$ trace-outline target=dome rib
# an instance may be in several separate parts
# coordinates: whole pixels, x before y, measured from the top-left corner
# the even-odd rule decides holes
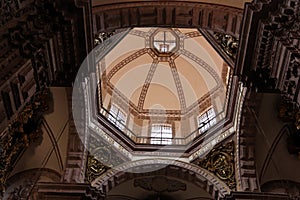
[[[169,62],[169,63],[173,77],[173,78],[175,82],[176,87],[179,99],[181,107],[181,109],[183,112],[186,108],[186,102],[184,93],[181,81],[179,77],[178,71],[177,70],[176,65],[173,59],[172,58]]]
[[[154,59],[146,78],[145,82],[144,82],[142,90],[139,97],[138,104],[138,110],[142,111],[141,110],[143,109],[144,103],[146,96],[148,90],[152,79],[157,68],[158,64],[159,63],[157,59]]]

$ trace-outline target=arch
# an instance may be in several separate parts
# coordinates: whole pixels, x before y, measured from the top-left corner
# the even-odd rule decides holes
[[[210,194],[214,199],[218,199],[230,193],[229,187],[215,176],[206,170],[198,167],[198,166],[188,163],[182,161],[166,159],[159,158],[157,159],[146,159],[128,162],[122,164],[108,171],[97,178],[90,184],[105,194],[107,193],[116,186],[133,179],[138,177],[149,176],[149,172],[135,173],[139,170],[155,169],[154,175],[162,175],[176,178],[191,182],[202,188]]]

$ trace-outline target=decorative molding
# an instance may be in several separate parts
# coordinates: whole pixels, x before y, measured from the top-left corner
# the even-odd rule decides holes
[[[243,75],[243,81],[248,83],[246,84],[260,92],[280,92],[295,102],[299,101],[299,94],[300,88],[299,77],[299,73],[298,69],[300,65],[300,39],[299,41],[300,35],[300,3],[296,0],[291,0],[287,1],[273,1],[255,2],[246,6],[245,15],[242,31],[239,52],[239,57],[237,61],[237,72]],[[258,30],[255,32],[249,30],[251,30]]]
[[[120,28],[133,27],[151,27],[156,26],[173,27],[204,28],[238,36],[239,34],[242,20],[243,10],[235,8],[213,4],[171,1],[166,2],[164,1],[155,1],[151,2],[142,2],[115,4],[92,7],[93,13],[94,32],[108,31]]]
[[[105,200],[104,195],[94,188],[89,185],[91,184],[82,184],[78,183],[74,184],[66,183],[37,183],[35,192],[36,194],[36,199],[72,199],[77,198],[75,199],[94,200]]]
[[[260,191],[259,184],[257,177],[257,174],[255,160],[255,147],[254,149],[255,141],[255,134],[257,131],[256,126],[256,122],[252,112],[251,108],[257,108],[260,102],[260,96],[254,93],[253,95],[249,90],[242,108],[243,109],[242,113],[240,117],[240,124],[239,124],[236,137],[237,137],[237,151],[236,155],[237,177],[238,182],[237,183],[237,191],[249,191],[253,192]]]
[[[222,81],[218,74],[217,73],[213,68],[200,58],[194,54],[186,50],[182,50],[181,53],[183,55],[195,62],[203,68],[213,77],[217,84],[217,87],[221,85],[222,85]]]
[[[115,74],[126,65],[136,59],[147,53],[149,50],[146,48],[142,48],[144,49],[141,49],[135,52],[129,56],[124,59],[111,69],[107,75],[107,81],[111,81],[110,80],[114,75]],[[104,73],[106,73],[105,71]]]
[[[235,190],[236,188],[235,172],[234,157],[234,143],[235,142],[231,141],[224,145],[219,145],[215,147],[202,159],[195,161],[194,163],[199,166],[205,169],[206,169],[214,174],[219,178],[226,183],[231,190]]]
[[[169,62],[169,66],[171,67],[171,70],[176,87],[179,98],[180,105],[180,109],[185,112],[186,110],[186,101],[185,96],[183,91],[183,87],[181,82],[179,74],[177,70],[176,65],[173,59],[172,58]]]
[[[86,170],[86,174],[85,177],[86,181],[90,183],[96,179],[97,177],[106,172],[109,168],[103,164],[97,159],[92,155],[88,154]]]
[[[100,176],[94,181],[92,182],[92,186],[96,187],[100,191],[106,194],[112,189],[118,185],[130,180],[143,177],[148,175],[149,177],[150,172],[140,173],[129,173],[132,172],[137,172],[140,170],[145,168],[146,171],[149,167],[157,171],[154,171],[155,175],[173,177],[181,180],[183,176],[185,181],[190,181],[195,184],[195,185],[204,189],[215,199],[219,199],[230,193],[230,190],[226,184],[225,184],[216,177],[206,170],[198,167],[195,165],[174,160],[162,159],[148,159],[146,160],[140,160],[128,162],[122,164],[113,169],[109,170],[105,173]]]

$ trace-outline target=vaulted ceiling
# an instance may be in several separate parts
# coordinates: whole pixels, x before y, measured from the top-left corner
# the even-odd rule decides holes
[[[171,113],[179,115],[188,113],[195,108],[205,99],[217,91],[225,91],[227,78],[230,69],[228,66],[209,43],[197,29],[137,28],[133,28],[100,62],[100,67],[99,71],[103,72],[100,77],[101,83],[102,102],[108,96],[117,96],[123,100],[123,102],[128,102],[137,113]],[[224,95],[221,99],[224,101]]]

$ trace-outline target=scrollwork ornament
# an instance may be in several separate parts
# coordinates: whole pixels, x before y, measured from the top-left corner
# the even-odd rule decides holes
[[[196,161],[196,164],[201,167],[206,169],[214,174],[228,185],[230,189],[234,190],[236,188],[236,184],[234,166],[234,145],[233,141],[231,141],[225,145],[223,145],[216,147],[203,159]]]
[[[93,156],[89,154],[88,157],[87,161],[86,174],[86,181],[90,182],[90,183],[94,180],[99,176],[104,173],[110,168],[108,167],[103,164]]]

